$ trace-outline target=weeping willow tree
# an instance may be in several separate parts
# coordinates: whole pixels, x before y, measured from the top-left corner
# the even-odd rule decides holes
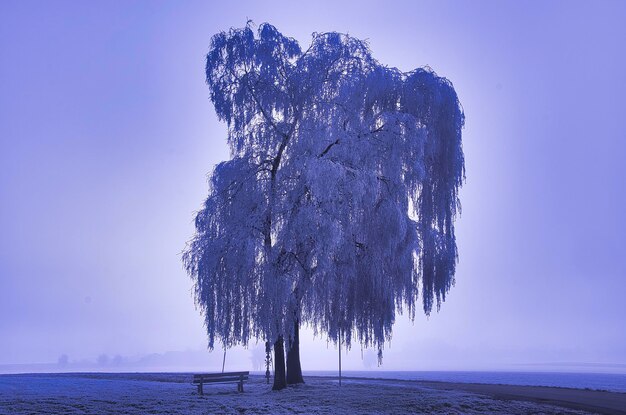
[[[299,351],[299,326],[306,324],[335,342],[343,341],[349,348],[353,341],[381,349],[390,338],[396,314],[406,309],[413,319],[420,294],[424,313],[429,314],[435,304],[438,309],[454,282],[457,254],[453,223],[459,209],[458,191],[465,176],[461,138],[464,116],[452,84],[427,68],[404,73],[376,62],[365,42],[339,33],[314,34],[311,45],[304,52],[295,40],[284,36],[270,24],[262,24],[256,32],[250,26],[217,34],[212,39],[206,67],[207,81],[218,118],[227,123],[231,159],[216,166],[212,173],[208,197],[195,219],[196,232],[183,254],[183,262],[194,283],[194,298],[204,316],[211,349],[219,340],[226,348],[255,339],[273,342],[275,357],[274,389],[302,381]],[[287,345],[287,371],[283,352]]]

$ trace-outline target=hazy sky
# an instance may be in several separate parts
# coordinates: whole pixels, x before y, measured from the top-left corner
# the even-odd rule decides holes
[[[460,260],[455,285],[439,313],[427,318],[418,314],[413,325],[402,317],[395,326],[392,344],[385,351],[384,369],[437,369],[498,368],[527,363],[580,362],[626,364],[626,223],[624,216],[626,181],[622,172],[626,150],[626,24],[626,2],[389,2],[221,2],[160,2],[156,1],[40,2],[3,0],[0,11],[0,364],[54,362],[63,353],[71,360],[94,359],[101,354],[129,356],[206,348],[206,335],[190,294],[191,283],[181,267],[180,253],[193,232],[192,218],[208,192],[206,176],[215,163],[228,158],[224,126],[217,121],[204,80],[204,57],[213,33],[243,24],[269,22],[306,47],[313,32],[340,31],[368,40],[376,59],[406,71],[426,64],[453,82],[466,113],[464,144],[468,180],[461,193],[463,213],[457,225]],[[301,362],[304,370],[332,368],[336,366],[336,348],[304,331]],[[345,361],[348,368],[363,368],[360,352],[354,348]],[[249,352],[240,351],[232,361],[244,362]]]

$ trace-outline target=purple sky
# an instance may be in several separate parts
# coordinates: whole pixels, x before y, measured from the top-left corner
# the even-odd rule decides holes
[[[626,2],[376,2],[226,2],[220,7],[207,2],[38,2],[5,0],[0,3],[0,365],[56,361],[64,353],[70,360],[95,359],[101,354],[129,356],[206,348],[206,335],[190,294],[191,283],[182,269],[179,254],[193,232],[192,219],[207,193],[206,175],[215,163],[228,158],[224,126],[217,122],[204,81],[204,58],[212,34],[250,20],[270,23],[307,46],[312,32],[339,31],[369,40],[374,56],[383,63],[406,71],[426,64],[453,82],[466,113],[464,143],[468,180],[461,193],[464,214],[457,223],[460,258],[456,284],[439,313],[410,322],[400,318],[390,347],[385,352],[384,369],[487,369],[562,362],[626,364],[626,223],[622,209],[626,200],[626,181],[621,170],[626,152],[626,53]],[[336,349],[304,330],[302,365],[305,370],[336,367]],[[363,368],[360,351],[353,349],[345,361],[347,368]],[[250,353],[239,349],[231,360],[246,361]]]

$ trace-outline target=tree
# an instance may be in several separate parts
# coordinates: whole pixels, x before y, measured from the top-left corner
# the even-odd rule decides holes
[[[63,354],[58,358],[57,362],[58,366],[63,367],[63,368],[67,366],[69,362],[69,359],[67,354]]]
[[[381,348],[390,337],[396,313],[407,307],[413,318],[421,280],[424,311],[430,313],[435,297],[438,308],[453,282],[457,257],[453,221],[458,207],[458,191],[464,174],[461,132],[464,117],[451,83],[425,68],[406,73],[378,64],[363,41],[337,33],[314,34],[310,47],[303,52],[295,40],[284,36],[269,24],[262,24],[255,35],[250,25],[213,36],[206,66],[207,80],[218,117],[227,123],[231,160],[218,164],[211,175],[210,194],[196,218],[196,233],[183,255],[184,266],[194,281],[195,299],[204,315],[211,349],[217,337],[227,347],[257,338],[274,342],[276,371],[274,389],[302,381],[299,354],[299,325],[308,324],[337,342],[341,336],[349,347],[354,333],[360,343]],[[284,339],[288,339],[287,362],[289,377],[285,376]]]

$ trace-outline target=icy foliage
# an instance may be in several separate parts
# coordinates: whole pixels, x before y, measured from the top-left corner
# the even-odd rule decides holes
[[[184,253],[183,262],[195,285],[195,299],[205,318],[211,348],[218,338],[226,347],[258,338],[274,341],[281,335],[290,336],[295,321],[308,324],[334,341],[343,338],[349,347],[353,340],[381,348],[390,337],[396,313],[406,308],[413,318],[420,291],[425,314],[441,304],[454,281],[457,252],[453,222],[459,208],[458,191],[465,176],[461,138],[464,117],[452,84],[429,69],[417,69],[407,74],[380,64],[372,57],[367,43],[340,33],[313,34],[311,46],[303,52],[295,40],[284,36],[269,24],[261,24],[255,34],[251,25],[217,34],[212,39],[206,66],[207,81],[218,117],[228,124],[228,141],[232,159],[216,166],[211,178],[209,195],[196,220],[196,233]]]

